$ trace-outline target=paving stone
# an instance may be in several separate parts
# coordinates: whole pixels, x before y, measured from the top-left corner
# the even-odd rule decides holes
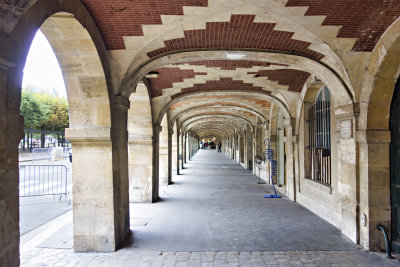
[[[251,260],[253,262],[264,262],[264,259],[258,256],[254,256],[256,257],[252,257]]]
[[[212,255],[206,255],[202,257],[202,261],[205,262],[213,262],[214,260],[214,256]]]
[[[265,217],[257,224],[252,223],[243,236],[251,245],[245,250],[236,249],[230,250],[211,249],[212,245],[206,246],[201,250],[192,251],[188,250],[165,251],[158,249],[154,251],[148,251],[140,247],[140,242],[137,247],[133,246],[121,249],[114,253],[74,253],[72,249],[35,248],[30,251],[21,251],[21,266],[32,267],[77,266],[92,267],[147,266],[185,267],[238,266],[315,266],[358,266],[368,267],[399,266],[399,261],[393,261],[383,258],[381,254],[369,253],[349,247],[349,242],[342,240],[335,228],[318,219],[315,215],[309,214],[313,220],[317,220],[324,227],[329,230],[326,235],[338,240],[335,246],[340,247],[344,244],[347,248],[343,251],[310,249],[306,251],[300,249],[302,244],[298,245],[295,250],[287,250],[286,244],[298,240],[299,236],[287,236],[288,240],[280,240],[279,236],[268,235],[268,245],[263,238],[257,246],[253,241],[258,239],[248,238],[250,231],[259,234],[257,230],[265,226]],[[246,230],[242,225],[234,225],[231,220],[229,206],[221,206],[221,203],[228,203],[234,201],[238,198],[238,191],[242,191],[249,187],[254,185],[256,180],[251,180],[251,176],[235,176],[235,179],[249,179],[247,184],[238,190],[238,183],[245,183],[241,180],[235,183],[231,182],[227,183],[227,177],[222,175],[215,179],[216,185],[221,187],[221,183],[236,189],[233,195],[221,194],[221,190],[213,189],[215,194],[226,199],[215,198],[209,199],[204,203],[209,203],[213,213],[223,214],[227,209],[224,219],[222,215],[217,218],[207,217],[205,224],[209,223],[218,230],[218,237],[224,240],[232,240],[232,233]],[[278,203],[280,209],[297,209],[296,205],[282,198]],[[254,197],[244,202],[247,206],[241,207],[236,205],[232,208],[247,210],[255,205]],[[254,216],[261,212],[259,207],[266,208],[265,202],[263,198],[254,209],[256,213],[247,215]],[[255,195],[263,192],[263,188],[257,187],[252,191],[245,191],[246,195]],[[188,244],[209,244],[200,242],[196,239],[189,239],[188,243],[183,242],[183,246]],[[162,223],[163,234],[171,238],[166,231],[167,227]],[[265,247],[271,244],[280,249],[273,250]],[[174,244],[180,244],[180,240],[174,240]],[[175,207],[179,214],[183,211]],[[209,193],[210,188],[206,188],[205,192]],[[198,189],[198,184],[194,184],[195,189]],[[279,228],[276,223],[269,223]],[[229,228],[226,233],[224,226]],[[306,224],[312,229],[313,225]],[[288,215],[287,211],[281,215]],[[245,213],[239,215],[247,217]],[[178,230],[182,233],[182,226]],[[227,237],[221,236],[227,233]],[[188,179],[192,182],[197,180]],[[234,170],[239,172],[239,168]],[[211,170],[202,170],[206,172]]]
[[[190,253],[190,259],[200,259],[206,254],[203,252],[194,252]]]
[[[225,260],[219,260],[217,259],[213,261],[214,265],[226,265],[228,262]]]
[[[189,265],[189,263],[187,262],[177,262],[175,266],[178,267],[188,267]]]
[[[253,265],[253,267],[264,267],[265,265],[265,263],[261,262],[254,262]]]

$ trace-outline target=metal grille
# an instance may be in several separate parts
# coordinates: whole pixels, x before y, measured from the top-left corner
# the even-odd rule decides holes
[[[316,181],[327,185],[331,185],[331,156],[330,111],[330,101],[317,100],[314,105],[310,107],[308,111],[309,135],[309,144],[308,149],[309,157],[310,178]]]

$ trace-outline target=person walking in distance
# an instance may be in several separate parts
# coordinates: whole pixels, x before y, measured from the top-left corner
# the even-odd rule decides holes
[[[218,148],[217,152],[221,153],[221,149],[222,145],[221,142],[218,142]]]

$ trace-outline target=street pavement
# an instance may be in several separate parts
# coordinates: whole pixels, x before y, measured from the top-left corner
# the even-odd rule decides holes
[[[161,201],[153,204],[131,203],[130,208],[132,234],[124,246],[114,253],[74,253],[72,246],[72,214],[68,212],[60,216],[46,230],[46,225],[40,226],[44,229],[32,231],[30,239],[21,244],[21,266],[188,266],[399,266],[399,260],[385,259],[382,253],[369,253],[362,250],[341,234],[339,230],[308,210],[284,197],[280,199],[264,199],[262,195],[272,193],[272,188],[268,185],[257,184],[258,178],[230,159],[212,150],[202,150],[186,165],[181,175],[173,177],[175,183],[162,190]]]
[[[60,215],[72,209],[72,172],[71,163],[67,160],[51,162],[47,160],[42,160],[38,161],[24,161],[19,165],[30,166],[46,165],[50,167],[40,167],[41,173],[38,172],[39,166],[34,169],[20,168],[20,181],[19,185],[20,193],[20,234],[22,235],[50,221]],[[51,165],[61,165],[66,167],[53,169]],[[59,194],[63,192],[67,192],[67,194]],[[49,195],[41,195],[44,193]]]

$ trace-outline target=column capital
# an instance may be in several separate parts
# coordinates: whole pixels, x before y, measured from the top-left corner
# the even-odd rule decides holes
[[[296,118],[287,118],[289,119],[284,119],[284,124],[285,128],[291,126],[294,128],[296,124]]]
[[[172,129],[168,129],[168,133],[169,135],[173,135],[174,134],[174,130]]]
[[[277,135],[271,135],[270,137],[270,141],[273,142],[277,142]]]
[[[66,128],[65,130],[66,138],[68,141],[75,142],[111,142],[111,140],[110,127],[81,127],[79,128]]]
[[[5,69],[12,68],[16,66],[16,62],[2,55],[0,55],[0,67],[1,69]]]
[[[124,96],[118,95],[113,95],[111,99],[111,105],[112,107],[116,107],[120,108],[129,109],[130,107],[130,103],[129,98],[128,98]]]
[[[155,132],[158,134],[159,133],[162,131],[162,126],[158,124],[155,124],[153,127]]]
[[[354,104],[350,104],[342,106],[336,107],[334,112],[335,112],[336,119],[339,121],[348,120],[356,118],[358,118],[360,113],[360,104],[358,103],[352,103]]]

